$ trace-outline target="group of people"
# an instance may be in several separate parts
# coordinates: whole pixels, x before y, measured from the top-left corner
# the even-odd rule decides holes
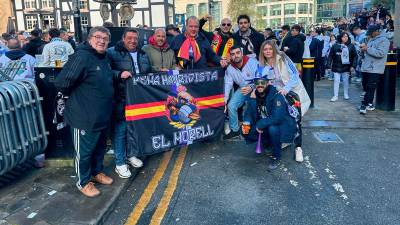
[[[363,86],[366,93],[359,111],[365,114],[367,108],[371,110],[376,83],[383,72],[389,46],[389,42],[380,25],[370,25],[366,34],[359,26],[353,26],[350,32],[339,27],[338,35],[327,36],[323,29],[312,29],[305,35],[300,25],[283,26],[280,35],[274,35],[271,29],[266,29],[264,35],[252,28],[249,15],[241,15],[237,18],[238,32],[232,32],[233,21],[228,18],[222,19],[218,28],[213,33],[202,29],[208,17],[199,19],[193,16],[186,19],[185,29],[182,33],[174,25],[168,25],[165,29],[157,28],[144,46],[139,43],[140,31],[134,28],[126,28],[119,42],[109,48],[111,33],[105,26],[93,27],[88,34],[87,40],[76,46],[65,30],[53,28],[49,30],[50,41],[43,40],[43,34],[37,29],[30,32],[30,41],[24,44],[16,37],[7,37],[7,44],[0,47],[8,50],[0,57],[0,67],[6,67],[8,62],[26,57],[32,67],[31,71],[17,78],[34,79],[33,70],[36,55],[42,55],[40,66],[61,66],[56,62],[61,62],[62,70],[55,80],[55,86],[66,103],[64,118],[71,130],[75,152],[75,167],[77,175],[77,187],[85,196],[92,197],[99,195],[100,191],[95,187],[94,182],[109,185],[114,181],[102,171],[107,138],[111,137],[116,163],[115,171],[121,179],[131,177],[130,166],[137,168],[143,166],[141,149],[127,149],[127,124],[125,118],[125,83],[129,78],[138,74],[171,70],[194,69],[201,69],[209,67],[222,67],[225,72],[224,84],[225,102],[225,112],[229,120],[229,127],[223,137],[224,141],[242,135],[247,142],[260,141],[264,147],[271,149],[271,161],[267,167],[271,170],[278,168],[281,161],[281,150],[288,145],[294,145],[296,162],[303,162],[301,118],[307,111],[311,102],[301,80],[301,65],[303,58],[314,57],[316,61],[316,80],[322,79],[325,75],[325,65],[334,73],[334,95],[330,101],[338,100],[339,82],[343,80],[345,92],[344,98],[349,99],[348,87],[350,72],[354,69],[362,74]]]

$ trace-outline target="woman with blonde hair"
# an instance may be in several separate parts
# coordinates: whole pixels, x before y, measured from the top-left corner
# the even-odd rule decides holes
[[[273,84],[275,86],[279,93],[285,96],[291,91],[297,94],[300,100],[301,106],[301,115],[303,116],[307,111],[311,103],[311,101],[307,93],[299,76],[299,72],[296,68],[296,66],[287,55],[283,52],[281,52],[276,44],[275,40],[267,40],[261,45],[259,57],[259,63],[260,67],[263,67],[263,74],[269,74],[274,77]],[[301,162],[303,161],[301,145],[302,140],[301,139],[302,134],[301,129],[301,119],[298,123],[299,129],[299,136],[295,140],[295,145],[296,161]]]

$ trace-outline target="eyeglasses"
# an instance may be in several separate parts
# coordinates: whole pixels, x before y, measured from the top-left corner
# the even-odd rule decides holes
[[[267,82],[268,81],[260,79],[255,81],[255,85],[260,85],[265,86]]]
[[[231,24],[229,23],[222,23],[221,26],[231,26]]]
[[[109,37],[94,36],[93,36],[96,40],[97,41],[101,41],[101,40],[107,43],[108,41],[109,43]]]

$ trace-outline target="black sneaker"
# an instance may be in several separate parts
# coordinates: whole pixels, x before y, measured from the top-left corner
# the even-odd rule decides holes
[[[361,105],[359,111],[361,115],[362,113],[364,116],[367,112],[366,110],[366,106],[365,105]]]
[[[237,137],[241,136],[240,135],[240,131],[235,131],[237,132],[232,131],[226,135],[223,136],[223,140],[226,140],[231,139]]]
[[[281,164],[281,160],[279,159],[271,159],[270,164],[268,166],[268,170],[271,171],[272,171],[278,168]]]

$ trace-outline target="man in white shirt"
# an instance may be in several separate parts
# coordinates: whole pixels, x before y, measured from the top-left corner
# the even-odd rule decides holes
[[[60,32],[57,28],[53,28],[49,30],[49,34],[51,38],[51,39],[50,43],[46,44],[43,49],[42,56],[43,54],[43,59],[42,66],[49,66],[54,67],[55,65],[55,61],[57,60],[61,60],[61,66],[62,66],[68,61],[68,57],[74,53],[74,51],[71,45],[67,42],[60,38]]]

